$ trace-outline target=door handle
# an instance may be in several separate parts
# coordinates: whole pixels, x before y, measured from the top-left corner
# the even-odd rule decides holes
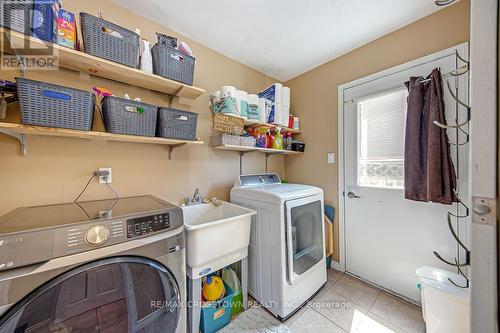
[[[353,198],[357,198],[355,199],[360,198],[362,198],[354,193],[355,192],[349,191],[347,194],[348,197],[352,199]]]

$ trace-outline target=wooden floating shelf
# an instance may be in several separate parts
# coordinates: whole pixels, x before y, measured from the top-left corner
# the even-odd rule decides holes
[[[23,135],[30,135],[47,136],[95,140],[123,142],[140,143],[165,145],[169,146],[169,159],[172,149],[185,145],[203,145],[203,141],[198,140],[194,141],[172,139],[129,135],[92,131],[85,131],[59,128],[32,126],[10,123],[0,123],[0,132],[6,134],[16,137],[20,142],[22,146],[22,155],[26,156],[26,139]]]
[[[268,154],[285,155],[303,154],[301,152],[286,150],[282,150],[266,148],[250,147],[225,144],[224,145],[214,146],[212,148],[220,150],[227,150],[245,152],[260,152]]]
[[[301,131],[299,130],[294,129],[277,125],[273,124],[257,122],[252,120],[245,120],[245,127],[249,128],[262,127],[266,127],[272,129],[270,130],[274,130],[278,127],[280,127],[282,132],[285,133],[297,134],[301,134]]]
[[[54,53],[58,55],[59,66],[67,69],[85,73],[155,91],[175,96],[191,99],[195,99],[202,95],[206,90],[188,85],[156,75],[147,73],[138,69],[129,67],[118,63],[90,55],[83,52],[64,47],[56,44],[48,43],[39,39],[25,35],[21,33],[2,28],[0,28],[2,49],[8,53],[13,54],[12,47],[17,48],[25,48],[29,45],[30,48],[46,49],[48,44],[53,47]]]

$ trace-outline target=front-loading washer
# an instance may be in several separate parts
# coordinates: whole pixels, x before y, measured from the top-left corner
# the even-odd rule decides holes
[[[182,209],[152,196],[139,196],[119,199],[92,201],[45,206],[20,208],[0,217],[0,332],[99,332],[103,333],[126,332],[186,332],[186,309],[185,260]]]

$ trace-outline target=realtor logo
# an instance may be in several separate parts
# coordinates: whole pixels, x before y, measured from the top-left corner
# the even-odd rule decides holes
[[[52,38],[44,38],[48,35],[41,36],[40,33],[46,34],[53,31],[53,21],[51,0],[33,1],[19,1],[5,0],[0,2],[0,48],[1,55],[0,70],[21,70],[21,72],[29,70],[58,70],[58,49],[53,47]]]

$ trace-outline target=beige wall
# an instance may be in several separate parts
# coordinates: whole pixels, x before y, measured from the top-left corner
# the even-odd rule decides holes
[[[338,102],[337,89],[339,85],[380,71],[467,41],[469,37],[469,2],[465,0],[376,40],[285,83],[291,87],[292,95],[291,107],[293,112],[300,117],[302,137],[306,144],[306,153],[299,157],[287,157],[286,168],[288,181],[312,184],[322,187],[325,191],[325,202],[337,208],[339,199],[338,186],[338,173],[337,164],[327,164],[327,152],[334,152],[337,160],[337,124]],[[334,259],[339,261],[338,236],[338,223],[335,223],[335,244]]]
[[[205,145],[178,148],[174,151],[172,160],[168,160],[167,146],[28,136],[28,154],[26,158],[19,156],[19,147],[15,139],[0,134],[0,215],[20,206],[56,203],[72,201],[80,191],[93,171],[99,167],[113,167],[113,186],[124,196],[150,193],[171,201],[179,201],[199,187],[203,195],[212,196],[228,199],[230,189],[239,171],[239,156],[237,152],[217,151]],[[273,83],[273,79],[189,40],[178,36],[191,46],[197,59],[194,84],[205,89],[206,93],[195,101],[191,108],[199,114],[197,136],[208,142],[211,118],[208,108],[208,93],[224,85],[233,85],[248,91],[258,91]],[[117,96],[127,92],[131,97],[141,96],[143,101],[160,105],[167,105],[168,99],[166,95],[66,70],[55,72],[27,72],[27,77],[89,90],[94,85],[110,88]],[[138,26],[142,31],[142,35],[151,41],[155,41],[155,31],[177,35],[177,34],[106,0],[90,0],[84,1],[64,0],[65,8],[75,13],[83,11],[95,14],[101,9],[103,17],[133,30]],[[261,172],[266,167],[264,154],[252,153],[244,156],[244,172]],[[84,199],[111,197],[105,186],[93,183]],[[272,155],[269,159],[270,169],[284,175],[284,158]],[[19,112],[11,107],[8,120],[12,122],[19,122]],[[11,79],[19,73],[3,73],[2,78]],[[95,117],[96,127],[103,128],[100,119]]]

